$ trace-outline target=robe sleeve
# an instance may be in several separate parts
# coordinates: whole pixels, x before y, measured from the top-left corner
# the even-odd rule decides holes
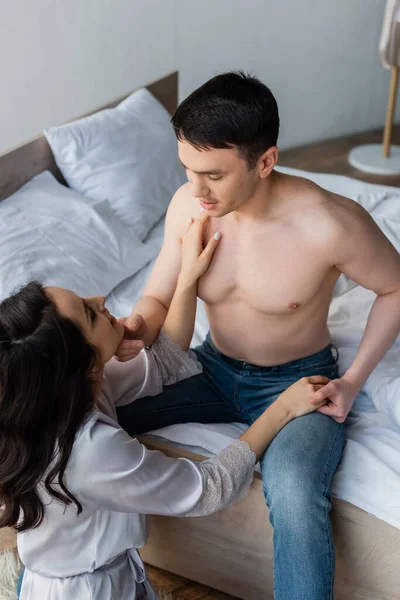
[[[149,450],[137,440],[132,438],[115,423],[102,421],[100,417],[87,426],[77,442],[68,479],[70,488],[83,504],[97,510],[106,510],[119,512],[183,516],[196,516],[210,514],[244,497],[247,493],[252,481],[255,462],[255,455],[246,443],[236,440],[217,456],[201,463],[196,463],[186,459],[168,457],[161,452]]]
[[[145,349],[135,358],[126,362],[120,362],[113,358],[106,364],[104,374],[104,383],[102,387],[102,392],[110,405],[119,406],[128,404],[139,398],[156,395],[162,392],[164,386],[173,384],[202,372],[201,364],[197,360],[193,351],[185,352],[162,331],[150,349]]]

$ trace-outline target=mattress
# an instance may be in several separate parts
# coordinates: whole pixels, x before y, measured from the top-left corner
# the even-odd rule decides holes
[[[346,444],[341,462],[333,481],[332,491],[334,496],[347,501],[394,526],[400,529],[400,341],[399,339],[371,375],[355,402],[346,423]],[[361,288],[342,275],[335,289],[329,316],[329,325],[333,342],[339,349],[339,371],[344,372],[351,363],[361,339],[369,311],[375,296],[372,292]],[[283,172],[307,177],[327,189],[352,198],[364,206],[400,252],[400,189],[369,184],[342,176],[312,173],[280,168]],[[246,426],[242,424],[189,424],[171,426],[151,432],[152,435],[207,456],[217,453],[243,432]],[[163,238],[163,221],[152,230],[146,242],[154,246],[154,258],[144,269],[115,288],[108,298],[108,307],[117,316],[126,316],[140,296],[154,263]],[[201,343],[209,329],[204,307],[199,300],[192,346]]]

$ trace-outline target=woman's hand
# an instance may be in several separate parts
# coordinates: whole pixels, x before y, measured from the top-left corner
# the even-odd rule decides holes
[[[214,252],[220,240],[220,233],[216,232],[210,239],[204,248],[203,239],[204,228],[209,219],[207,213],[201,213],[199,217],[195,219],[190,219],[189,225],[187,231],[182,238],[182,257],[181,268],[178,281],[186,286],[194,285],[201,276],[205,273],[209,266]]]
[[[289,422],[295,418],[317,410],[322,404],[318,406],[311,404],[310,399],[313,393],[326,385],[330,381],[326,377],[320,376],[313,376],[300,379],[281,394],[276,401],[272,403],[239,439],[248,443],[250,447],[256,455],[259,461],[268,446],[274,438]]]
[[[295,418],[307,414],[316,410],[328,402],[326,399],[317,404],[311,404],[310,399],[314,393],[325,386],[330,380],[325,377],[317,375],[317,376],[304,377],[296,382],[281,394],[277,400],[288,412],[291,418]]]
[[[182,246],[181,267],[175,291],[164,325],[164,330],[170,338],[184,350],[188,349],[193,335],[196,311],[197,281],[206,271],[212,258],[214,251],[218,244],[220,236],[215,234],[204,248],[203,241],[204,226],[208,220],[207,214],[203,213],[196,219],[190,219],[187,231],[182,238]]]
[[[143,339],[147,331],[147,326],[142,316],[133,312],[129,317],[124,317],[117,320],[124,326],[124,335],[116,351],[115,356],[119,362],[126,362],[136,357],[145,346]]]

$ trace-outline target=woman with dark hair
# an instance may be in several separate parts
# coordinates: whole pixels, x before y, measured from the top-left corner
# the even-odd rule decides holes
[[[140,397],[158,394],[163,387],[201,371],[194,354],[186,352],[193,332],[197,281],[207,268],[219,239],[216,235],[203,250],[202,232],[206,216],[190,224],[183,242],[183,258],[176,291],[163,331],[150,349],[145,349],[133,360],[123,363],[117,361],[113,356],[124,334],[124,327],[105,309],[103,297],[83,299],[67,290],[30,283],[0,304],[0,502],[3,508],[0,518],[0,526],[15,526],[18,533],[18,549],[25,568],[20,598],[26,600],[133,600],[137,598],[156,599],[137,550],[146,540],[145,514],[192,516],[209,514],[243,497],[251,484],[255,462],[279,430],[291,419],[316,409],[309,401],[309,395],[327,381],[322,377],[303,379],[292,386],[238,439],[217,457],[198,464],[182,459],[173,459],[147,449],[118,426],[115,409]]]

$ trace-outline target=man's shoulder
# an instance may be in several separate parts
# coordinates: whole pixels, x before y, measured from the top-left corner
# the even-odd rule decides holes
[[[365,209],[353,200],[325,189],[310,180],[300,177],[291,177],[292,181],[288,182],[288,193],[292,196],[295,209],[293,213],[294,223],[302,224],[308,232],[313,232],[313,237],[322,241],[327,246],[330,242],[338,243],[355,228],[364,226],[369,217]]]
[[[363,217],[366,212],[358,203],[351,199],[323,188],[307,178],[301,177],[286,176],[292,180],[288,185],[289,192],[295,201],[299,211],[310,212],[316,217],[333,225],[341,225],[355,218]]]
[[[165,231],[165,240],[180,239],[184,232],[187,230],[189,219],[194,218],[200,213],[200,209],[199,202],[191,195],[189,182],[181,186],[175,193],[170,203],[167,211]]]
[[[200,208],[199,201],[195,198],[194,198],[190,192],[190,184],[187,182],[178,189],[171,200],[168,211],[178,220],[186,223],[190,217],[196,217],[200,212]]]
[[[316,204],[319,208],[319,213],[321,218],[337,230],[345,232],[353,227],[358,223],[362,224],[366,220],[370,218],[367,211],[357,202],[349,198],[317,186],[314,187],[318,188],[314,191]]]
[[[199,213],[200,210],[199,201],[191,195],[190,190],[190,186],[189,182],[186,182],[176,191],[171,201],[171,205],[181,205],[183,204],[188,205],[193,209],[196,205]]]

